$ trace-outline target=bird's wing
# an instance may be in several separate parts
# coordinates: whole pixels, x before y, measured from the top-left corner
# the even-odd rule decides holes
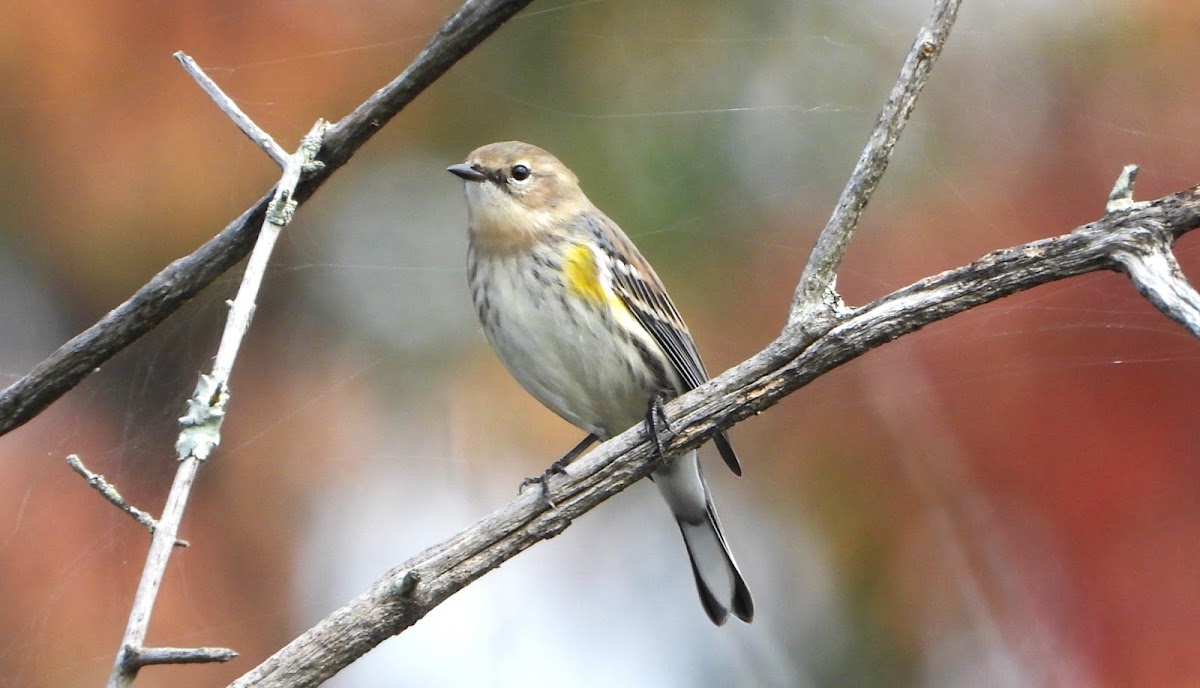
[[[708,375],[690,332],[653,269],[622,230],[607,217],[601,216],[607,224],[608,232],[597,232],[597,236],[611,261],[613,280],[612,288],[624,304],[664,351],[682,380],[685,392],[698,387],[709,379]],[[723,459],[733,473],[741,475],[740,461],[723,431],[713,438]]]

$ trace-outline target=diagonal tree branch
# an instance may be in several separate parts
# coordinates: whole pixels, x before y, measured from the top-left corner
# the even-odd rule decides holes
[[[1192,328],[1200,299],[1183,278],[1169,250],[1175,238],[1200,226],[1200,186],[1147,204],[1110,203],[1108,216],[1065,235],[989,253],[969,265],[921,280],[861,308],[845,309],[833,288],[837,270],[856,225],[889,160],[893,146],[956,16],[958,1],[938,0],[929,26],[921,30],[854,174],[801,277],[785,331],[755,356],[667,406],[676,434],[665,444],[668,455],[698,446],[717,432],[767,408],[818,377],[880,345],[963,311],[1048,282],[1099,270],[1123,270],[1158,308]],[[312,686],[320,683],[376,645],[413,624],[448,597],[534,543],[556,536],[578,517],[655,469],[655,447],[641,428],[630,429],[572,465],[570,479],[551,479],[549,501],[531,490],[453,538],[414,557],[234,683],[238,686]],[[0,395],[0,435],[27,421],[102,362],[146,332],[247,253],[265,208],[265,198],[193,255],[172,264],[118,309],[69,343]],[[403,74],[328,131],[321,157],[326,169],[298,186],[295,198],[303,202],[379,128],[461,57],[529,1],[479,0],[465,3]]]
[[[127,300],[84,331],[67,342],[21,378],[0,393],[0,436],[32,419],[106,361],[158,325],[162,321],[248,254],[261,226],[273,190],[268,190],[261,199],[195,252],[170,264]],[[303,203],[375,133],[465,55],[532,0],[468,0],[442,26],[433,38],[402,74],[329,129],[320,159],[326,167],[298,185],[295,196],[297,203]]]
[[[808,344],[796,328],[789,328],[758,354],[666,406],[676,434],[664,448],[669,455],[699,446],[715,433],[768,408],[819,377],[881,345],[963,311],[1054,281],[1097,271],[1123,269],[1121,254],[1153,252],[1152,245],[1169,246],[1177,237],[1200,226],[1200,186],[1144,205],[1134,210],[1114,213],[1065,235],[988,253],[970,264],[921,280],[860,308],[843,311],[817,339]],[[569,479],[551,478],[548,501],[534,488],[450,539],[426,550],[384,575],[368,591],[324,619],[232,685],[237,688],[318,685],[370,649],[413,624],[446,599],[492,569],[536,543],[556,536],[578,517],[649,474],[656,467],[657,453],[643,428],[636,427],[606,442],[571,466]]]
[[[836,274],[861,216],[887,168],[895,146],[929,77],[936,60],[942,53],[960,6],[960,0],[940,0],[927,23],[919,32],[901,68],[900,73],[877,120],[876,125],[807,262],[793,298],[788,324],[809,329],[820,327],[841,304],[835,290]]]
[[[944,0],[937,2],[929,27],[922,29],[846,189],[804,272],[783,333],[755,356],[667,406],[676,431],[666,450],[671,455],[697,446],[717,432],[762,411],[818,377],[880,345],[952,315],[1047,282],[1099,270],[1127,269],[1140,285],[1144,282],[1121,256],[1166,253],[1175,238],[1200,225],[1200,189],[1194,189],[1147,204],[1132,204],[1132,175],[1123,174],[1129,203],[1109,204],[1107,216],[1066,235],[991,253],[966,266],[922,280],[859,309],[845,309],[833,288],[837,269],[863,209],[886,167],[897,138],[955,18],[959,2]],[[607,442],[572,465],[569,479],[551,479],[548,496],[532,490],[445,542],[432,547],[387,573],[362,595],[337,610],[237,681],[231,686],[311,686],[319,684],[375,646],[413,624],[448,597],[533,544],[561,533],[573,520],[653,471],[657,459],[653,444],[639,426]],[[1189,288],[1177,271],[1164,276],[1169,292],[1186,301]]]
[[[337,611],[231,685],[235,686],[312,686],[323,682],[367,651],[416,622],[438,604],[480,576],[535,543],[560,533],[574,519],[650,473],[653,467],[640,429],[631,430],[607,442],[571,467],[572,483],[546,494],[535,489],[450,540],[432,548],[386,575],[371,590]],[[832,290],[836,272],[863,209],[886,168],[900,134],[955,21],[960,0],[937,0],[927,25],[920,30],[855,169],[801,279],[784,333],[763,352],[718,379],[729,379],[732,373],[768,363],[764,373],[784,365],[848,314]],[[669,455],[695,446],[715,432],[717,421],[726,426],[754,412],[726,408],[720,415],[706,414],[690,429],[684,428],[671,444]],[[680,400],[670,405],[679,413]],[[683,397],[695,401],[696,392]],[[712,381],[699,389],[712,389]]]

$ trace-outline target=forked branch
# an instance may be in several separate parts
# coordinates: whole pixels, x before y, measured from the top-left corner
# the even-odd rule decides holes
[[[183,427],[175,444],[179,465],[162,514],[153,527],[150,547],[125,630],[108,682],[109,688],[127,688],[132,685],[140,669],[150,664],[216,662],[230,661],[237,653],[224,648],[147,648],[143,646],[154,606],[176,539],[193,483],[200,468],[219,443],[221,428],[229,398],[229,379],[241,345],[248,331],[256,306],[257,296],[273,249],[280,232],[291,221],[295,208],[292,195],[304,172],[319,169],[315,159],[328,125],[319,119],[295,153],[284,160],[286,164],[236,295],[232,302],[211,373],[201,375],[181,423]]]
[[[920,30],[867,145],[801,277],[784,332],[758,354],[666,406],[676,432],[665,444],[668,454],[699,446],[715,433],[765,409],[820,376],[878,346],[960,312],[1048,282],[1099,270],[1123,271],[1155,306],[1200,337],[1200,300],[1180,272],[1170,249],[1176,239],[1200,225],[1200,187],[1147,203],[1132,201],[1133,172],[1127,169],[1113,191],[1104,217],[1064,235],[989,253],[971,264],[924,279],[860,308],[845,308],[834,289],[837,270],[859,219],[886,167],[896,142],[937,57],[941,54],[960,3],[956,0],[937,0],[929,23]],[[557,508],[549,508],[538,490],[529,491],[451,539],[428,549],[383,576],[372,588],[325,619],[233,684],[237,686],[312,686],[321,683],[373,647],[406,628],[463,587],[535,543],[561,533],[571,521],[650,473],[656,460],[652,442],[639,427],[610,440],[572,465],[569,479],[551,479],[549,497]],[[204,247],[163,271],[133,297],[0,395],[0,434],[28,420],[103,361],[147,331],[247,253],[266,211],[266,197]],[[465,3],[403,74],[328,131],[320,158],[327,166],[298,185],[292,198],[301,203],[377,129],[529,0],[473,0]],[[141,650],[140,665],[171,653]],[[219,398],[223,385],[217,384],[211,398]]]
[[[819,377],[881,345],[963,311],[1054,281],[1101,270],[1123,270],[1122,254],[1152,252],[1200,226],[1200,186],[1121,212],[1111,214],[1064,235],[992,252],[967,265],[916,282],[863,307],[843,311],[811,342],[796,328],[789,328],[761,352],[666,406],[677,434],[665,446],[670,455],[701,445],[715,433],[768,408]],[[551,478],[548,497],[558,508],[550,509],[538,490],[530,490],[450,539],[429,549],[383,575],[370,589],[311,628],[231,686],[316,686],[377,644],[407,628],[460,589],[532,545],[561,533],[573,520],[652,472],[657,458],[653,443],[640,426],[609,440],[571,465],[569,479]],[[1180,275],[1155,275],[1173,285],[1171,292],[1186,292]]]
[[[256,203],[195,252],[170,264],[128,299],[83,332],[68,341],[29,372],[0,393],[0,436],[27,422],[75,386],[107,360],[143,336],[247,255],[257,236],[273,191],[269,189]],[[293,197],[297,204],[302,204],[369,139],[425,89],[532,0],[468,0],[441,27],[430,42],[404,72],[328,130],[319,160],[325,165],[320,171],[304,178]]]

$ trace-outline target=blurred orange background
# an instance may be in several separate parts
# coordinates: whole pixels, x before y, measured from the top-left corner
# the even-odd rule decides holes
[[[546,146],[577,172],[591,198],[630,233],[667,283],[714,373],[754,353],[779,332],[795,281],[929,7],[929,2],[609,2],[534,3],[408,107],[302,209],[283,239],[235,375],[222,446],[202,472],[180,532],[193,546],[175,553],[150,627],[151,644],[232,646],[242,657],[225,666],[148,667],[136,686],[211,686],[232,680],[406,558],[490,513],[580,436],[525,395],[485,346],[464,288],[465,214],[460,182],[442,171],[481,143],[516,138]],[[1190,686],[1200,683],[1200,439],[1196,432],[1200,344],[1141,299],[1122,275],[1098,274],[1045,286],[948,320],[872,352],[733,430],[747,473],[740,481],[709,465],[730,538],[761,610],[753,625],[712,629],[699,609],[675,528],[647,485],[639,485],[469,588],[329,685],[932,686]],[[65,2],[12,4],[0,32],[0,384],[9,384],[175,259],[190,252],[266,191],[279,171],[222,116],[170,57],[183,49],[288,150],[318,117],[336,120],[401,71],[455,6],[452,2]],[[1121,166],[1141,165],[1137,199],[1151,199],[1197,183],[1199,18],[1194,1],[968,2],[838,279],[847,303],[858,304],[997,248],[1054,235],[1099,217]],[[29,424],[0,439],[0,675],[7,686],[100,685],[117,649],[149,540],[145,530],[101,500],[63,461],[76,452],[141,507],[158,512],[174,471],[173,436],[198,372],[208,369],[238,276],[232,272]],[[1176,246],[1186,272],[1200,267],[1194,239]]]

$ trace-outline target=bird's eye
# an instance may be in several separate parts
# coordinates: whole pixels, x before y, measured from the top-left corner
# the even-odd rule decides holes
[[[511,169],[511,177],[517,181],[523,181],[529,178],[531,174],[531,171],[529,167],[523,164],[516,164]]]

